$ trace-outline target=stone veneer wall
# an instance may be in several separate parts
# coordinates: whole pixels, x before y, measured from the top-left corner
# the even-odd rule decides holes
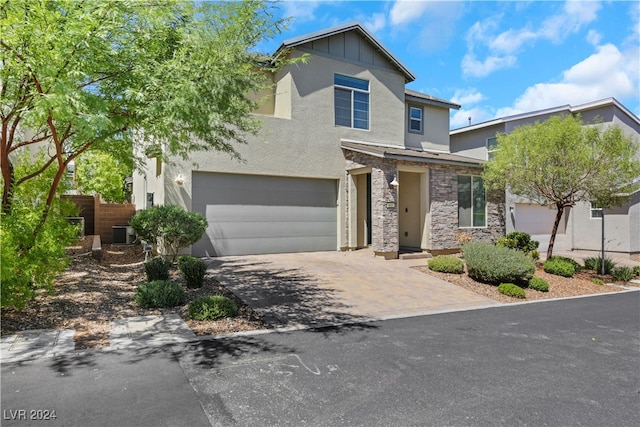
[[[487,207],[487,226],[482,228],[458,228],[457,176],[461,174],[470,175],[480,175],[481,171],[476,168],[433,164],[429,166],[430,172],[430,196],[431,202],[430,209],[431,221],[430,250],[441,250],[454,249],[460,246],[455,237],[456,232],[466,232],[472,235],[474,240],[487,241],[491,242],[504,235],[505,231],[505,203],[504,192],[494,191],[487,191],[486,199]]]
[[[471,234],[474,240],[493,241],[505,234],[505,203],[504,192],[494,191],[487,191],[487,226],[480,228],[458,228],[457,176],[461,174],[468,175],[481,175],[481,170],[477,168],[438,164],[432,164],[384,159],[345,150],[346,171],[370,166],[372,171],[372,247],[375,252],[386,253],[397,252],[399,248],[397,198],[397,190],[389,187],[388,182],[397,172],[398,165],[419,166],[429,170],[429,194],[430,200],[429,213],[430,217],[429,250],[433,251],[458,249],[460,245],[455,238],[456,233],[463,232]],[[346,206],[344,222],[347,226],[344,231],[346,241],[349,214],[348,210],[349,186],[347,184],[342,206]],[[395,202],[395,208],[387,208],[387,202]]]
[[[397,254],[399,247],[398,232],[397,189],[391,188],[388,183],[397,172],[396,164],[393,160],[378,158],[350,151],[345,151],[346,165],[346,171],[368,166],[372,168],[371,174],[372,232],[372,247],[375,252],[383,254],[393,253]],[[344,224],[348,224],[349,213],[348,208],[349,188],[345,186],[345,218]],[[395,203],[393,208],[386,207],[389,202]],[[344,233],[348,233],[347,226]]]

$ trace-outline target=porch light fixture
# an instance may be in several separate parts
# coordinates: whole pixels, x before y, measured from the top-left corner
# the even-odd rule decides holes
[[[180,174],[178,174],[174,180],[174,181],[178,186],[182,186],[184,183],[184,177]]]
[[[390,187],[397,188],[399,186],[399,182],[397,180],[396,175],[394,175],[393,179],[389,184]]]

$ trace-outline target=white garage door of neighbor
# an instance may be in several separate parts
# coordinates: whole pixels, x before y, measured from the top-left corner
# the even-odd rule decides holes
[[[555,207],[543,206],[532,204],[519,203],[515,205],[515,210],[514,214],[515,218],[515,230],[522,231],[534,235],[538,235],[551,234],[556,215],[556,211]],[[565,233],[564,216],[560,223],[558,229],[559,234]]]
[[[192,247],[192,255],[197,256],[216,256],[337,250],[337,180],[321,179],[194,172],[192,209],[207,217],[208,226],[205,236]]]

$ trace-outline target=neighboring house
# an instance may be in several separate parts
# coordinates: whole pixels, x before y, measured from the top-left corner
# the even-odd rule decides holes
[[[623,129],[624,133],[635,140],[640,142],[640,119],[632,113],[614,98],[610,98],[575,106],[568,105],[500,118],[454,130],[450,133],[452,153],[484,160],[490,159],[494,151],[499,149],[496,142],[496,133],[509,133],[519,126],[544,121],[554,115],[580,114],[584,124],[592,123],[597,117],[602,120],[603,126],[617,125]],[[602,210],[586,201],[566,210],[563,216],[554,245],[554,250],[586,250],[597,251],[601,249],[602,241]],[[640,192],[631,196],[630,201],[622,206],[604,211],[605,221],[605,247],[606,251],[631,254],[640,253]],[[535,239],[540,241],[541,252],[547,249],[556,211],[554,206],[545,207],[528,200],[507,193],[505,211],[507,212],[506,231],[523,231],[533,235]]]
[[[309,56],[309,62],[285,67],[273,75],[274,88],[257,112],[262,118],[261,133],[246,144],[235,147],[244,161],[238,162],[219,152],[200,152],[188,160],[163,165],[151,160],[144,174],[134,176],[134,202],[139,210],[152,204],[175,204],[205,215],[209,224],[205,236],[190,248],[194,256],[212,256],[306,251],[344,250],[371,247],[377,255],[395,259],[402,249],[440,251],[458,248],[455,233],[466,230],[478,239],[492,240],[504,234],[504,197],[498,194],[486,196],[480,175],[485,161],[449,153],[449,118],[451,109],[459,109],[459,105],[404,88],[416,76],[357,22],[332,28],[285,41],[274,55]]]

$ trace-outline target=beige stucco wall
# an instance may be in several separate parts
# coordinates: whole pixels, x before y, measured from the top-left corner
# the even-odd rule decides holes
[[[444,108],[412,102],[408,102],[405,106],[405,113],[404,124],[405,132],[404,136],[405,140],[405,146],[408,148],[416,148],[426,150],[449,151],[449,115],[450,111],[448,108]],[[408,129],[409,119],[408,115],[410,106],[422,107],[423,111],[423,132],[419,133],[409,132]]]
[[[404,76],[398,71],[336,60],[324,55],[312,55],[307,64],[296,64],[281,72],[275,89],[276,99],[274,105],[276,116],[256,115],[263,123],[258,136],[249,136],[247,145],[235,145],[242,161],[234,160],[228,155],[212,151],[194,153],[188,160],[173,159],[174,164],[164,165],[162,174],[157,178],[148,179],[154,173],[147,173],[147,192],[156,192],[155,204],[176,204],[191,210],[192,195],[192,171],[198,171],[337,179],[342,190],[345,161],[340,144],[341,138],[393,145],[403,146],[404,128]],[[370,130],[351,129],[334,125],[334,72],[370,80]],[[134,179],[135,201],[139,209],[143,207],[144,196],[142,175],[138,174]],[[341,219],[343,206],[338,202],[338,227],[342,228]],[[180,173],[185,182],[179,187],[173,180]],[[339,237],[337,248],[345,246],[345,242]],[[305,52],[294,50],[291,56],[296,57]]]

